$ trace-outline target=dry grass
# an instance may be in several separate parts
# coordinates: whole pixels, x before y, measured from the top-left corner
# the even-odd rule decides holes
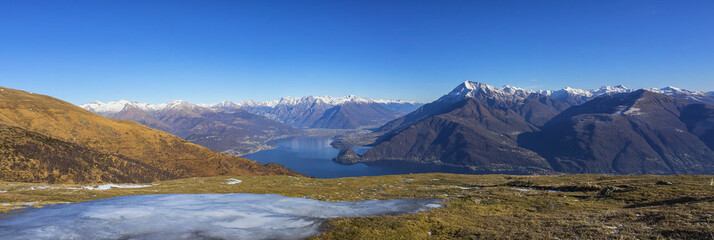
[[[326,231],[319,239],[570,239],[714,239],[714,186],[710,185],[713,176],[615,176],[591,175],[525,176],[433,174],[402,175],[331,179],[318,179],[281,176],[240,176],[243,183],[232,185],[224,184],[228,177],[191,178],[159,182],[153,187],[134,189],[115,189],[103,191],[57,189],[27,190],[39,186],[65,187],[74,185],[48,185],[24,183],[0,183],[0,201],[20,206],[25,202],[36,202],[43,204],[84,201],[124,195],[174,193],[270,193],[296,197],[306,197],[328,201],[355,201],[371,199],[412,198],[444,198],[446,207],[428,212],[409,215],[331,219],[325,226]],[[659,180],[671,181],[674,185],[656,185]],[[8,211],[15,206],[2,206],[1,211]],[[614,187],[611,192],[600,192],[606,187]],[[556,188],[563,191],[548,191]]]
[[[244,175],[297,174],[284,167],[272,165],[264,165],[244,158],[218,153],[194,144],[173,135],[129,121],[114,120],[102,117],[66,102],[48,96],[0,87],[0,122],[10,126],[18,127],[54,139],[74,144],[106,154],[114,155],[136,160],[164,172],[169,173],[163,176],[187,177],[202,176],[235,175]],[[40,169],[39,175],[47,175],[52,169]],[[72,183],[72,178],[66,178],[63,183]],[[0,161],[9,160],[0,154]],[[0,180],[13,180],[1,176]],[[159,178],[163,180],[171,178]]]

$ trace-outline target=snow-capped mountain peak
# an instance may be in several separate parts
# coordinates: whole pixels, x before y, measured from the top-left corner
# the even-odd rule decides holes
[[[597,89],[586,90],[567,88],[561,90],[555,91],[551,94],[546,94],[556,99],[575,105],[582,103],[598,96],[632,92],[638,90],[628,88],[622,85],[618,85],[616,86],[603,86]],[[656,88],[644,89],[649,91],[687,100],[699,103],[703,103],[714,104],[714,94],[697,91],[692,91],[670,86],[662,88]]]
[[[315,103],[320,103],[330,105],[342,105],[346,103],[380,103],[384,104],[395,103],[416,103],[414,102],[399,100],[387,100],[379,99],[375,100],[366,98],[359,97],[354,95],[348,95],[343,97],[319,96],[290,97],[283,97],[278,100],[258,102],[258,101],[249,100],[236,103],[236,105],[243,107],[243,106],[254,107],[274,107],[279,105],[286,106],[294,106],[299,104],[308,103],[310,104]]]
[[[497,89],[495,87],[485,84],[476,82],[466,81],[458,86],[447,95],[445,96],[449,99],[455,99],[460,100],[466,98],[473,98],[477,97],[481,93],[489,94]]]
[[[591,94],[597,96],[607,94],[625,93],[633,91],[633,90],[626,87],[622,85],[618,85],[616,86],[603,86],[599,88],[596,90],[590,90]]]
[[[666,86],[668,87],[660,88],[656,88],[650,89],[650,91],[656,92],[664,94],[685,94],[702,95],[706,95],[706,93],[698,91],[694,91],[686,90],[671,86]]]
[[[572,105],[578,105],[583,103],[598,96],[622,93],[627,93],[637,90],[628,88],[622,85],[610,86],[605,86],[595,89],[586,90],[568,87],[558,90],[536,90],[524,89],[507,85],[500,88],[477,82],[466,81],[459,85],[448,94],[441,97],[438,101],[446,101],[453,102],[460,101],[466,98],[484,98],[508,101],[517,100],[530,97],[534,94],[544,95]],[[714,92],[703,92],[686,90],[670,86],[662,88],[657,88],[645,89],[650,91],[675,97],[682,98],[695,102],[714,104]]]
[[[174,100],[170,102],[165,104],[159,104],[153,105],[153,109],[150,110],[176,110],[185,109],[192,110],[198,108],[202,107],[201,106],[182,100]]]
[[[712,104],[714,104],[714,96],[713,92],[706,93],[701,91],[692,91],[678,88],[676,87],[668,86],[663,88],[656,88],[650,89],[650,91],[659,93],[680,98],[683,98],[693,102]]]
[[[448,94],[441,97],[438,101],[456,102],[468,98],[486,98],[510,101],[522,99],[536,92],[531,90],[526,90],[519,88],[506,85],[501,88],[498,88],[487,84],[476,82],[466,81],[455,88]]]
[[[134,101],[124,100],[115,101],[106,103],[100,101],[96,101],[91,103],[85,104],[80,105],[80,107],[93,112],[101,114],[108,114],[121,112],[123,110],[128,107],[135,108],[145,111],[159,111],[169,109],[173,109],[188,108],[192,109],[201,106],[182,100],[175,100],[168,103],[155,104],[143,103]]]
[[[561,101],[573,105],[578,105],[583,103],[589,100],[602,95],[608,95],[620,93],[626,93],[634,91],[622,85],[618,85],[616,86],[601,86],[600,88],[587,90],[580,89],[569,87],[564,88],[559,90],[551,91],[541,91],[541,95],[542,94]]]
[[[542,92],[543,95],[549,96],[556,99],[563,101],[563,100],[575,97],[576,98],[589,98],[593,96],[593,92],[587,91],[581,89],[577,89],[569,87],[567,87],[560,90]]]
[[[196,105],[207,108],[214,108],[227,109],[239,107],[238,104],[235,103],[231,101],[226,100],[219,103],[213,104],[196,104]]]
[[[83,108],[100,114],[105,113],[114,113],[122,111],[126,106],[134,106],[140,108],[147,108],[149,104],[134,102],[127,100],[123,99],[118,101],[112,102],[104,103],[100,101],[96,101],[91,103],[81,105],[79,106]]]
[[[542,94],[541,92],[530,90],[525,89],[508,85],[504,85],[501,89],[503,92],[515,95],[521,97],[527,97],[533,94],[540,93],[538,94]]]
[[[591,96],[592,94],[592,92],[580,89],[570,88],[572,87],[567,87],[560,90],[562,90],[562,91],[573,94],[586,95]]]
[[[258,101],[250,100],[238,102],[224,101],[214,104],[195,104],[182,100],[174,100],[167,103],[153,104],[124,100],[114,101],[106,103],[98,101],[80,105],[83,108],[101,114],[105,114],[118,113],[128,106],[147,111],[159,111],[169,109],[175,109],[186,108],[191,109],[199,107],[214,109],[232,109],[244,107],[265,107],[272,108],[279,105],[284,106],[293,106],[305,103],[310,104],[318,103],[335,106],[350,103],[408,104],[415,104],[417,102],[400,100],[387,100],[379,99],[375,100],[366,98],[359,97],[354,95],[348,95],[343,97],[319,96],[289,97],[291,96],[283,97],[277,100],[267,101]]]

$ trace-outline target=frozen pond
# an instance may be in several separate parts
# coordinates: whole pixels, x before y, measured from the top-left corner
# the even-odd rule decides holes
[[[439,207],[436,199],[412,199],[372,200],[357,202],[326,202],[303,198],[287,197],[270,194],[239,194],[169,194],[125,196],[71,204],[63,204],[34,209],[17,210],[0,216],[0,239],[302,239],[319,234],[319,228],[326,218],[405,214],[426,210],[432,207]]]

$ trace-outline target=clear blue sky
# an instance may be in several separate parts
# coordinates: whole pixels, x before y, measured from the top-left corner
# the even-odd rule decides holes
[[[714,91],[714,1],[580,1],[453,1],[181,1],[64,1],[0,0],[0,85],[54,96],[76,104],[98,100],[105,101],[125,99],[156,103],[179,99],[200,103],[211,103],[223,100],[270,100],[285,96],[322,95],[342,96],[349,94],[374,98],[432,101],[466,80],[479,81],[498,86],[506,84],[535,89],[557,89],[567,86],[586,88],[620,84],[636,88],[672,85],[693,90]]]

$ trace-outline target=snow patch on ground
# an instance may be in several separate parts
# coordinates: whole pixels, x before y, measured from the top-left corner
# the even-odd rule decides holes
[[[137,185],[117,184],[103,184],[105,185],[91,186],[87,186],[79,188],[66,188],[69,189],[78,189],[97,190],[109,190],[113,188],[141,188],[150,187],[154,185]]]
[[[232,185],[235,184],[242,183],[242,180],[232,178],[228,178],[230,179],[226,179],[229,180],[224,184],[228,184]]]
[[[53,205],[42,208],[18,210],[0,217],[0,239],[303,239],[319,234],[319,227],[324,223],[326,218],[400,214],[413,213],[441,206],[436,199],[410,199],[372,200],[357,202],[326,202],[303,198],[287,197],[270,194],[240,194],[170,194],[125,196],[64,205]]]
[[[82,190],[109,190],[113,188],[142,188],[154,186],[155,185],[140,185],[120,184],[105,184],[101,185],[97,185],[80,187],[65,187],[43,186],[36,186],[28,188],[26,189],[29,190],[36,190],[55,189],[59,189]]]
[[[624,114],[629,115],[642,115],[642,113],[639,108],[634,107],[630,107],[627,111],[624,112]]]

